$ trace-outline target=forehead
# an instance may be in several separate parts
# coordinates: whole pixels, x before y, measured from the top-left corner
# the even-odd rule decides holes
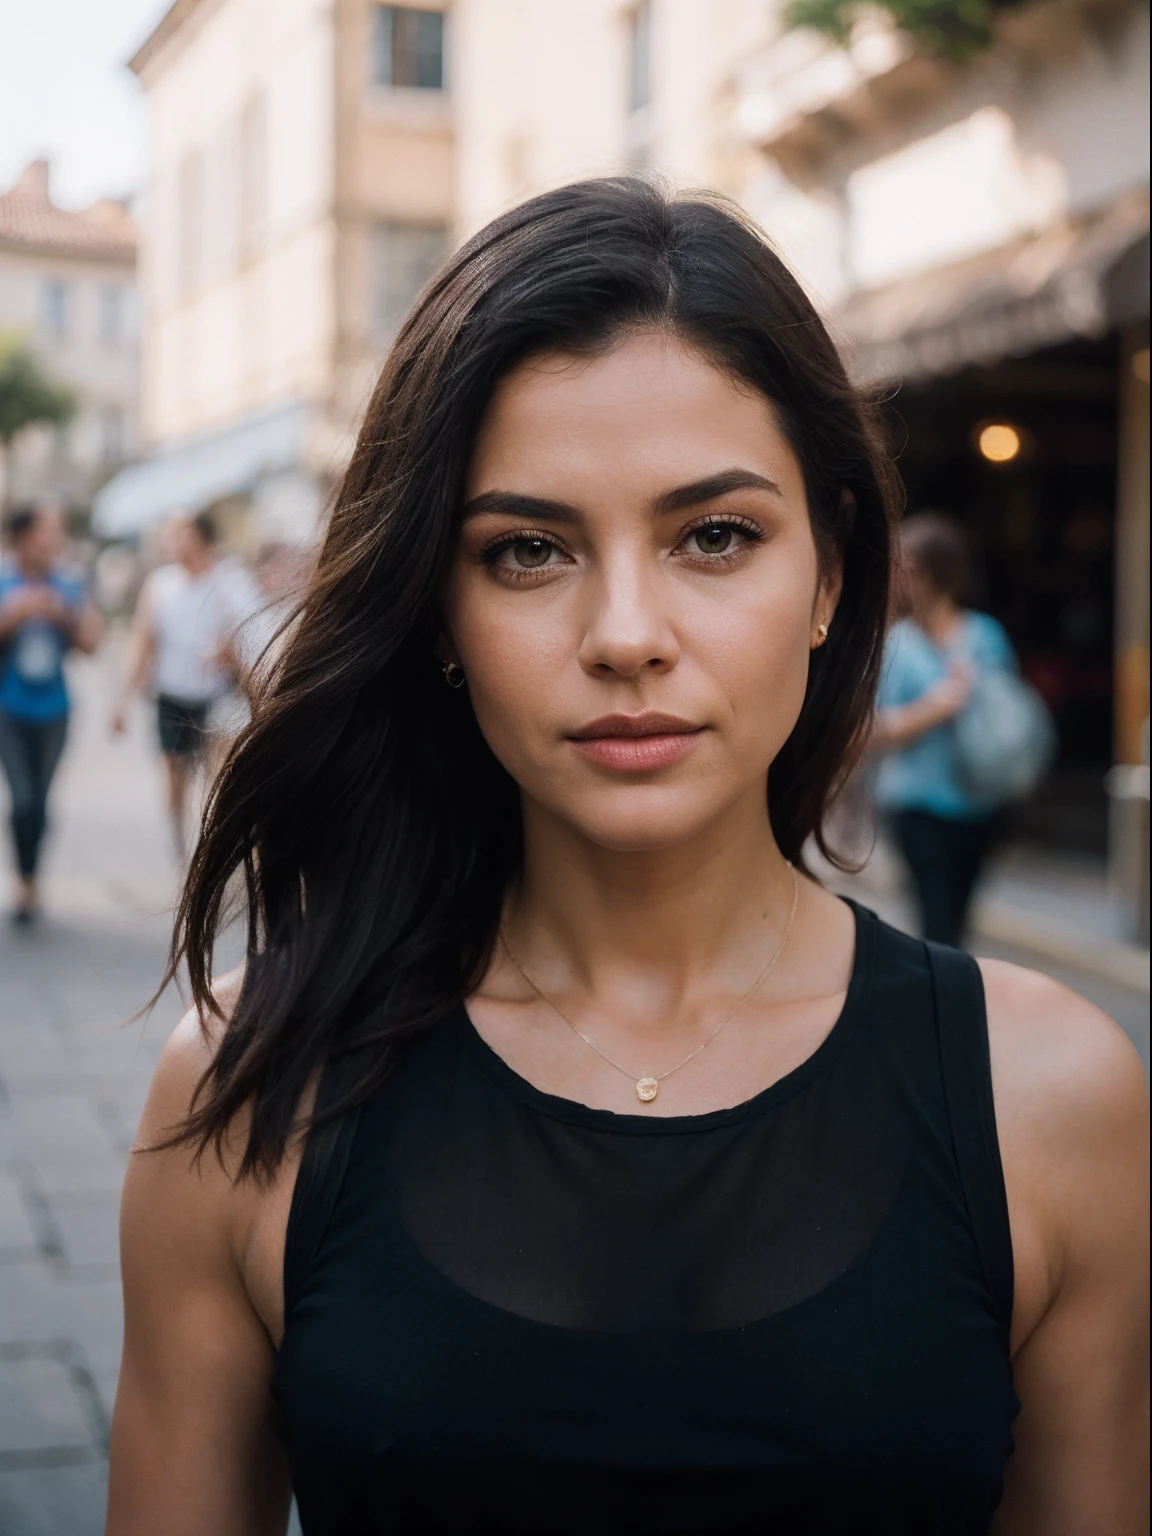
[[[738,464],[778,481],[798,479],[799,469],[769,399],[713,364],[701,351],[673,337],[653,331],[629,334],[607,352],[592,358],[552,351],[529,358],[506,377],[494,392],[478,436],[469,478],[470,495],[494,488],[530,489],[528,482],[563,475],[638,475],[679,483]]]

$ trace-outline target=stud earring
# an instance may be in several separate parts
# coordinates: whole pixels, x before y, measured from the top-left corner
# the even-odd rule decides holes
[[[450,688],[459,689],[464,685],[466,678],[464,671],[458,664],[446,660],[442,665],[444,679]]]
[[[829,627],[827,623],[822,623],[817,626],[817,631],[820,637],[821,642],[824,642],[828,639]]]

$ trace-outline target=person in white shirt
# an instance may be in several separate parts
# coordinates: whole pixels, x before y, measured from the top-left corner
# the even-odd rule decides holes
[[[186,810],[191,782],[204,757],[212,705],[228,693],[233,683],[223,659],[233,634],[259,604],[260,598],[244,568],[218,557],[215,525],[206,513],[171,518],[165,534],[173,562],[158,568],[144,582],[136,607],[128,671],[112,722],[114,732],[125,731],[127,705],[132,694],[149,683],[155,693],[159,742],[166,773],[169,812],[178,859],[184,859]]]
[[[292,615],[308,575],[310,557],[306,549],[273,539],[260,546],[251,567],[259,602],[232,633],[223,650],[223,660],[237,685],[231,698],[213,711],[212,723],[226,747],[250,721],[252,704],[266,685],[270,671],[286,639],[284,627]]]

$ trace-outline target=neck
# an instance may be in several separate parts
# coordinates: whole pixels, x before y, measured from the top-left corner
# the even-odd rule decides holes
[[[30,559],[25,555],[16,554],[16,563],[20,573],[28,580],[37,581],[46,580],[52,568],[41,561]]]
[[[946,594],[941,594],[931,600],[918,610],[916,617],[917,622],[927,636],[938,644],[946,642],[950,637],[961,615],[962,610],[952,597]]]
[[[215,562],[215,556],[210,550],[195,555],[185,556],[181,562],[188,574],[194,577],[204,574],[212,568]]]
[[[613,1006],[627,1012],[632,999],[639,1015],[671,1014],[682,1000],[730,965],[735,952],[767,953],[782,933],[792,904],[793,877],[773,837],[762,783],[705,830],[673,848],[623,852],[600,847],[533,801],[524,805],[525,858],[522,877],[505,913],[505,930],[514,951],[542,986],[614,999]]]

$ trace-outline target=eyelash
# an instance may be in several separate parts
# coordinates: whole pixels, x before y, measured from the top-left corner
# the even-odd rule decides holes
[[[732,514],[700,518],[684,529],[677,547],[681,547],[694,533],[703,528],[720,527],[731,528],[743,535],[743,540],[730,550],[712,555],[698,553],[697,558],[704,563],[712,566],[738,558],[744,546],[762,542],[765,536],[763,529],[752,520]],[[521,542],[539,541],[558,549],[564,548],[555,537],[539,529],[519,529],[498,536],[481,550],[478,557],[485,566],[494,567],[501,554]],[[517,581],[533,581],[549,566],[533,568],[505,568],[503,574]]]
[[[680,541],[681,545],[696,532],[703,528],[720,527],[731,528],[744,535],[744,539],[731,550],[710,556],[700,554],[700,558],[711,564],[737,558],[744,547],[762,542],[765,536],[763,528],[753,520],[734,514],[721,515],[701,518],[684,530]]]

